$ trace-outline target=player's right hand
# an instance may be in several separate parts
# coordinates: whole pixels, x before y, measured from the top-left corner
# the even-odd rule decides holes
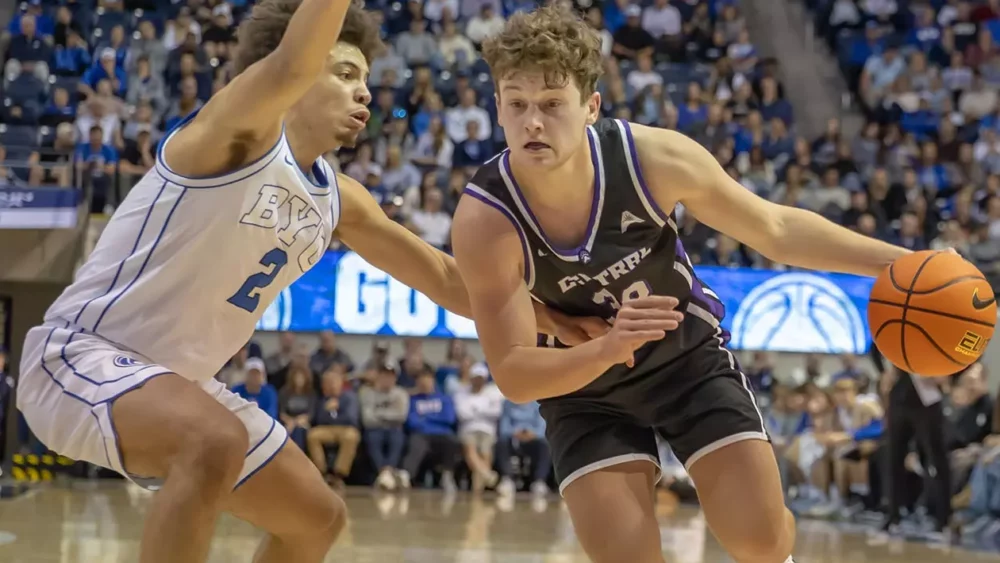
[[[614,324],[608,334],[602,337],[608,357],[616,363],[625,363],[630,367],[634,367],[634,351],[648,342],[664,338],[667,332],[677,329],[684,317],[683,313],[675,310],[679,303],[676,297],[654,295],[626,301],[617,313]]]

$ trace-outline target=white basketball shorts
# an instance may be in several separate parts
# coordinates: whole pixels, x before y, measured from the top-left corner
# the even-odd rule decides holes
[[[48,448],[71,459],[87,462],[113,470],[141,485],[153,488],[152,480],[129,474],[124,468],[111,407],[117,398],[158,376],[174,372],[95,335],[81,332],[68,324],[55,326],[51,324],[33,328],[27,335],[22,356],[20,376],[17,388],[17,405],[37,438]],[[230,391],[218,379],[198,382],[203,389],[242,421],[248,431],[250,442],[243,468],[236,486],[240,486],[274,457],[288,439],[285,428],[257,406]]]

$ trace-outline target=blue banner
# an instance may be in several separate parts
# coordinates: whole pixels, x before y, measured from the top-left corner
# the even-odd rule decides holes
[[[0,185],[0,229],[37,229],[72,228],[76,226],[77,214],[77,207],[79,203],[79,190],[72,188],[50,187],[19,187],[8,185]]]
[[[731,347],[737,349],[823,353],[867,353],[870,340],[866,317],[867,301],[874,280],[855,276],[797,271],[786,272],[714,267],[695,267],[698,277],[722,299],[727,313],[722,326],[732,333]],[[282,292],[257,325],[260,330],[318,331],[327,329],[348,334],[475,338],[476,332],[472,321],[442,309],[425,296],[412,290],[371,265],[352,252],[330,251],[294,284]]]

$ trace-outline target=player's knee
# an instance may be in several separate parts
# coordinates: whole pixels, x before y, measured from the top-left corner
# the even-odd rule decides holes
[[[300,543],[306,543],[319,547],[332,545],[343,529],[347,520],[347,510],[346,505],[342,499],[326,486],[322,490],[313,491],[301,502],[297,504],[296,512],[298,521],[288,528],[295,537],[286,539]]]
[[[246,427],[234,416],[222,418],[200,428],[198,432],[187,439],[185,449],[180,458],[181,469],[188,474],[199,476],[206,486],[218,487],[228,491],[234,484],[242,469],[249,446],[249,438]]]
[[[791,553],[794,546],[794,522],[790,513],[785,510],[781,516],[773,518],[762,518],[747,526],[739,536],[724,540],[725,547],[738,563],[784,563]]]

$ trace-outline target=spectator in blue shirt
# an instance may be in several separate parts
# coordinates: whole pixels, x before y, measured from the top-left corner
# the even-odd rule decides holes
[[[410,408],[406,423],[406,428],[409,434],[407,454],[403,461],[401,470],[396,473],[401,487],[408,488],[412,477],[417,475],[420,469],[428,459],[442,472],[441,484],[446,492],[454,492],[456,488],[453,471],[461,456],[461,445],[457,439],[455,429],[457,422],[456,412],[451,397],[437,390],[434,372],[426,368],[417,376],[415,391],[410,400]]]
[[[62,76],[80,76],[91,64],[91,56],[87,48],[86,43],[78,32],[74,30],[70,30],[67,34],[67,43],[65,47],[57,47],[53,55],[53,64],[52,73]]]
[[[313,421],[313,427],[308,431],[306,439],[310,458],[331,485],[336,489],[341,489],[352,468],[361,439],[360,428],[360,403],[354,391],[345,390],[344,372],[337,363],[323,374],[321,386],[323,395],[318,401]],[[328,475],[326,447],[337,444],[338,448],[332,475]]]
[[[121,68],[117,66],[117,57],[115,49],[107,47],[100,51],[100,58],[99,63],[86,71],[83,76],[81,87],[85,87],[91,90],[85,92],[88,96],[92,95],[98,84],[102,79],[108,79],[111,83],[113,91],[116,97],[124,98],[126,94],[128,79],[126,72]]]
[[[523,459],[530,460],[531,472],[531,492],[542,497],[550,492],[546,483],[551,471],[551,455],[545,436],[545,423],[539,411],[539,404],[535,402],[519,404],[505,399],[502,414],[499,423],[498,438],[496,446],[496,457],[499,475],[502,477],[496,491],[502,496],[511,496],[517,488],[512,478],[513,473],[511,459],[515,455]]]
[[[24,33],[24,23],[27,18],[31,18],[39,35],[43,37],[50,37],[54,34],[55,23],[51,17],[45,14],[42,8],[41,0],[30,0],[24,13],[13,17],[8,26],[8,33],[13,36],[16,36]]]
[[[246,362],[245,367],[247,375],[246,381],[233,387],[233,392],[246,400],[257,404],[259,408],[277,420],[279,416],[278,409],[278,392],[273,386],[267,383],[265,374],[266,370],[263,360],[256,358],[249,358]]]
[[[75,159],[77,170],[81,172],[85,183],[89,181],[93,187],[92,212],[103,213],[118,161],[118,152],[111,146],[103,143],[103,128],[99,125],[94,125],[89,131],[89,143],[79,143],[76,150]]]

